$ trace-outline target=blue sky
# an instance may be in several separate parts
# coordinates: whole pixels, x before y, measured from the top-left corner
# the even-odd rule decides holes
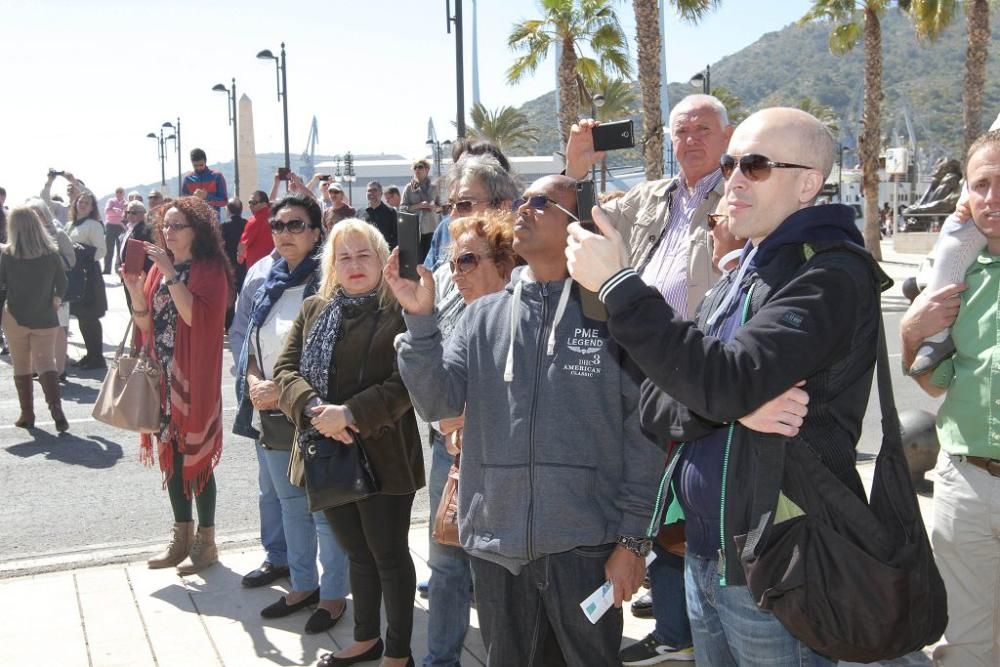
[[[302,153],[313,113],[319,118],[319,152],[397,153],[412,157],[424,152],[428,116],[434,119],[440,140],[451,136],[455,105],[453,36],[445,33],[445,0],[336,0],[324,3],[281,3],[177,0],[156,4],[119,0],[83,4],[77,0],[1,1],[4,27],[0,48],[5,111],[0,116],[0,146],[4,152],[0,181],[9,192],[8,206],[38,191],[49,167],[74,171],[101,195],[121,184],[157,181],[160,172],[154,143],[144,135],[181,116],[184,153],[196,145],[206,149],[210,162],[231,159],[232,135],[227,123],[226,96],[210,88],[235,76],[238,89],[254,101],[256,147],[259,152],[283,150],[281,107],[276,98],[274,65],[253,57],[265,47],[277,52],[282,39],[287,47],[291,152]],[[731,0],[694,27],[669,14],[666,30],[668,80],[686,80],[701,68],[798,19],[809,8],[808,0],[757,2]],[[513,57],[505,42],[513,22],[539,14],[535,0],[479,0],[480,87],[485,106],[519,105],[554,88],[554,65],[548,60],[535,76],[512,88],[504,75]],[[471,0],[466,0],[466,100],[471,106]],[[630,1],[617,5],[635,59],[634,23]],[[166,173],[177,173],[172,153]]]

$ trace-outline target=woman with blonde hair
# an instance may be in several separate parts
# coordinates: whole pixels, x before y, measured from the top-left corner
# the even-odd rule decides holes
[[[47,204],[39,196],[27,199],[26,205],[33,210],[40,218],[45,229],[56,242],[63,264],[64,269],[68,272],[75,266],[76,256],[73,243],[65,232],[57,226],[56,220]],[[55,347],[57,371],[61,382],[66,382],[67,341],[70,312],[70,303],[63,302],[58,310],[59,329],[58,329]]]
[[[59,322],[57,314],[67,282],[56,242],[44,229],[42,222],[32,209],[23,206],[14,208],[10,213],[8,223],[8,243],[0,253],[0,290],[7,288],[7,299],[2,318],[2,324],[10,350],[21,413],[14,425],[24,428],[33,428],[35,419],[33,401],[32,365],[36,371],[57,430],[62,433],[68,429],[68,423],[62,411],[55,352]]]
[[[322,656],[319,667],[332,667],[381,658],[383,667],[412,666],[411,645],[415,572],[407,542],[410,514],[415,492],[424,486],[423,460],[415,417],[395,361],[393,339],[405,329],[400,309],[382,276],[390,248],[377,228],[357,219],[347,219],[334,226],[323,250],[321,286],[317,294],[305,300],[274,366],[279,408],[296,424],[296,441],[289,472],[292,483],[304,484],[303,449],[338,446],[331,439],[353,446],[355,436],[362,440],[379,486],[378,492],[361,500],[335,506],[323,489],[306,488],[311,510],[323,509],[338,541],[349,555],[351,589],[354,600],[354,643],[337,653]],[[380,604],[385,604],[388,626],[384,643],[380,633]]]

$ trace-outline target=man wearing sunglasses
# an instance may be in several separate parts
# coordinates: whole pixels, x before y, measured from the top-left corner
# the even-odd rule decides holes
[[[515,269],[507,289],[470,303],[443,347],[434,313],[434,281],[430,272],[419,266],[420,284],[398,278],[398,256],[393,254],[384,274],[404,310],[408,331],[396,340],[399,368],[418,414],[429,422],[465,414],[459,506],[461,543],[471,558],[480,622],[490,665],[535,665],[547,641],[556,638],[568,665],[616,665],[623,624],[621,606],[641,585],[650,541],[644,539],[664,457],[638,427],[638,377],[625,368],[621,350],[608,339],[606,324],[584,316],[578,288],[568,277],[565,255],[568,224],[575,219],[576,184],[566,176],[550,176],[534,182],[522,196],[514,226],[514,251],[529,264]],[[614,607],[593,626],[580,610],[580,603],[610,579],[614,583]]]
[[[797,109],[775,108],[754,113],[737,128],[721,163],[731,232],[750,241],[738,267],[725,276],[700,306],[696,323],[687,321],[627,265],[625,242],[605,214],[595,215],[601,237],[572,224],[568,252],[570,273],[583,285],[598,292],[608,309],[610,332],[648,376],[642,387],[642,425],[656,436],[685,442],[671,486],[686,518],[687,555],[685,561],[688,606],[697,663],[709,665],[758,664],[830,664],[795,640],[773,615],[759,609],[748,591],[735,538],[760,524],[761,516],[751,516],[752,499],[760,471],[754,462],[774,438],[754,431],[751,419],[763,404],[805,381],[809,412],[793,407],[771,433],[800,436],[790,447],[809,445],[828,469],[862,499],[864,492],[855,467],[855,449],[869,397],[879,331],[879,287],[887,279],[865,250],[850,207],[839,205],[813,205],[833,165],[834,143],[825,127],[811,115]]]
[[[270,201],[266,192],[259,190],[252,193],[248,203],[252,215],[244,228],[237,250],[238,261],[248,270],[258,261],[269,254],[274,250],[274,243],[269,223],[270,213]]]
[[[636,267],[644,282],[660,291],[667,303],[678,312],[690,317],[706,292],[721,276],[713,255],[713,239],[709,232],[709,217],[722,199],[724,185],[718,164],[732,133],[725,106],[715,97],[700,94],[687,96],[673,108],[668,121],[675,156],[682,170],[676,178],[639,183],[620,199],[606,203],[603,207],[628,243],[631,265]],[[691,634],[684,602],[683,559],[656,546],[657,559],[649,568],[650,592],[632,604],[634,612],[651,607],[656,624],[653,632],[641,641],[624,649],[620,657],[625,666],[654,664],[658,661],[693,659]],[[584,120],[574,127],[567,150],[567,175],[585,179],[593,162],[602,156],[593,149],[592,129],[596,123]]]

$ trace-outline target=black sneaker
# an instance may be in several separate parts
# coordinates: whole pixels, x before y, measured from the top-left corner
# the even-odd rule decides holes
[[[651,633],[642,641],[622,649],[619,654],[619,659],[624,667],[654,665],[668,660],[679,661],[694,661],[694,647],[679,648],[663,644]]]
[[[653,601],[651,591],[648,591],[631,603],[631,612],[634,617],[639,618],[653,618]]]

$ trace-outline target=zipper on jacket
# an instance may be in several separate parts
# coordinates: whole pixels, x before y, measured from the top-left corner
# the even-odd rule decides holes
[[[527,557],[529,561],[534,560],[533,547],[534,469],[534,456],[535,422],[542,369],[544,358],[543,354],[546,339],[548,310],[548,290],[545,284],[541,282],[542,307],[540,332],[537,343],[537,353],[535,369],[535,384],[530,413],[529,428],[529,502],[526,526],[526,543]],[[512,327],[511,335],[514,336],[515,332]]]
[[[722,480],[720,498],[720,547],[718,553],[717,569],[719,576],[719,582],[721,586],[727,586],[727,577],[725,525],[727,480],[731,448],[736,422],[730,424],[727,437],[722,467]],[[755,285],[752,283],[745,298],[740,321],[740,327],[747,321]]]

